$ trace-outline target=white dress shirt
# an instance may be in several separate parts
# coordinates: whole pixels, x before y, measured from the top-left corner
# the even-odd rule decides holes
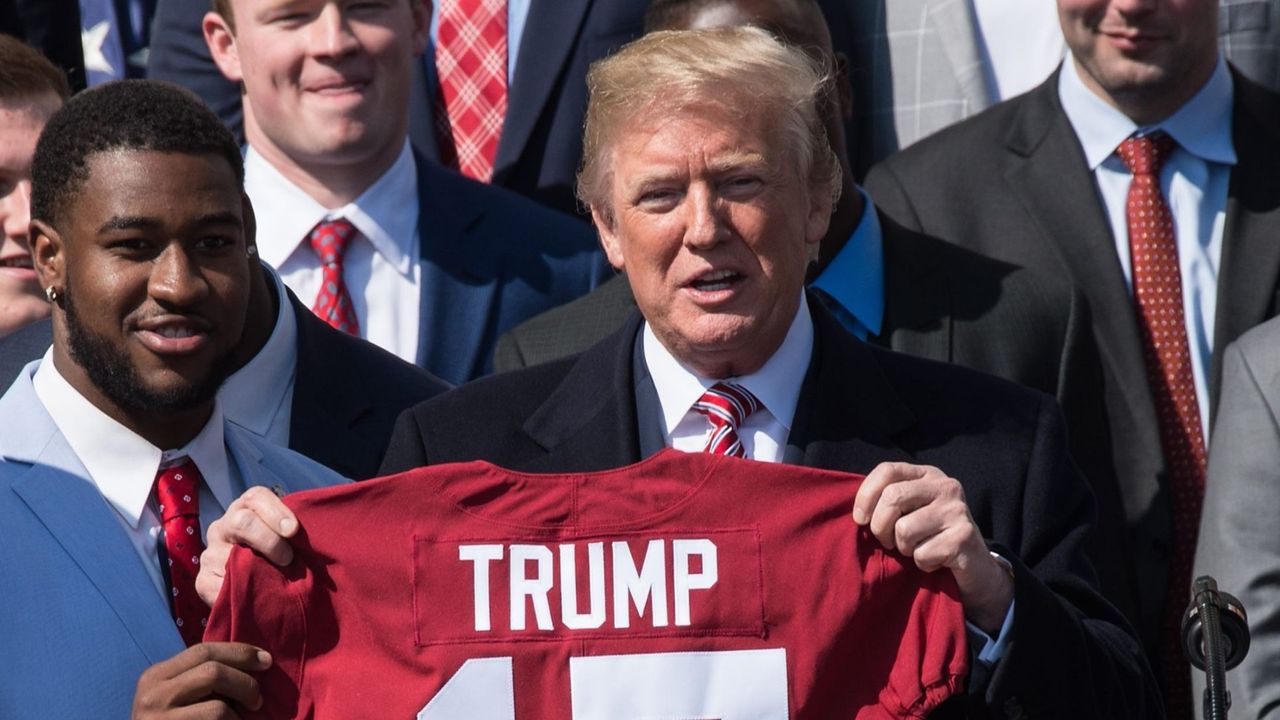
[[[1230,174],[1237,161],[1231,131],[1233,103],[1233,81],[1221,57],[1209,81],[1172,116],[1154,125],[1141,127],[1085,87],[1075,63],[1068,57],[1059,78],[1059,94],[1065,112],[1078,137],[1102,199],[1126,282],[1132,294],[1132,269],[1125,208],[1132,175],[1114,151],[1122,141],[1139,130],[1144,134],[1162,129],[1178,143],[1161,171],[1160,185],[1173,217],[1180,266],[1186,327],[1204,438],[1209,441],[1208,374],[1212,356],[1218,281]]]
[[[279,302],[274,328],[265,344],[253,358],[224,381],[218,392],[218,398],[224,418],[280,447],[288,447],[297,358],[297,318],[293,307],[286,295],[283,283],[275,272],[268,270],[272,282],[275,286]]]
[[[781,462],[793,420],[802,382],[810,361],[813,343],[813,326],[806,300],[802,295],[798,311],[779,349],[754,373],[736,378],[707,379],[699,376],[673,356],[658,340],[647,322],[643,328],[642,351],[662,408],[664,437],[668,446],[686,452],[702,451],[712,428],[707,418],[691,408],[705,391],[720,380],[729,380],[745,387],[760,400],[763,407],[745,419],[737,431],[748,458],[768,462]]]
[[[67,442],[89,474],[89,479],[111,507],[151,578],[156,589],[167,604],[168,596],[157,550],[161,541],[162,523],[153,491],[158,470],[176,463],[187,456],[195,463],[203,478],[199,498],[202,535],[244,489],[244,483],[233,463],[229,462],[224,442],[223,415],[217,402],[207,423],[194,439],[182,448],[161,450],[111,418],[76,391],[54,367],[51,348],[46,353],[33,377],[34,390]]]
[[[291,182],[250,146],[245,159],[245,189],[255,208],[258,223],[257,238],[261,259],[279,272],[283,280],[308,307],[315,301],[322,281],[322,264],[306,238],[320,220],[346,218],[359,232],[348,247],[344,260],[344,279],[360,326],[361,336],[411,363],[417,363],[420,307],[419,201],[415,161],[407,139],[394,165],[353,202],[333,210],[324,207]]]
[[[1055,0],[972,0],[985,60],[988,83],[994,94],[989,99],[993,104],[1028,91],[1043,82],[1059,64],[1066,51]]]

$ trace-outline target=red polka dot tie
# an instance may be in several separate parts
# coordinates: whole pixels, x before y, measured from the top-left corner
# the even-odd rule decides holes
[[[716,383],[703,394],[693,406],[693,410],[706,416],[711,425],[711,432],[704,447],[704,452],[745,458],[746,454],[738,433],[738,428],[745,419],[762,407],[760,401],[748,390],[743,386],[731,383]]]
[[[160,469],[156,482],[156,494],[162,519],[170,585],[170,607],[180,634],[188,646],[200,642],[208,616],[209,610],[195,592],[195,581],[199,568],[199,558],[205,547],[201,537],[199,513],[199,490],[202,478],[195,464],[188,458],[178,465]]]
[[[321,287],[312,308],[314,313],[333,327],[353,335],[359,336],[359,323],[343,277],[345,255],[350,241],[354,238],[356,231],[353,225],[345,219],[320,221],[309,235],[309,242],[322,264],[322,276]]]
[[[507,109],[507,71],[508,61],[506,0],[439,0],[437,11],[438,22],[435,58],[439,85],[436,127],[444,163],[460,169],[467,176],[486,182],[492,178],[494,160]]]
[[[1127,221],[1130,243],[1135,304],[1142,338],[1147,376],[1154,397],[1169,490],[1172,502],[1174,542],[1161,643],[1161,660],[1166,687],[1166,709],[1171,719],[1192,718],[1192,699],[1189,666],[1183,658],[1178,637],[1181,616],[1190,596],[1191,570],[1204,491],[1206,454],[1186,328],[1180,268],[1172,215],[1159,187],[1159,174],[1164,161],[1176,146],[1172,138],[1162,133],[1125,140],[1116,151],[1134,175],[1127,198]]]

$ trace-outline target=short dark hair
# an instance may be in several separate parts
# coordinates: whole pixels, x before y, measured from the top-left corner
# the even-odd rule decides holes
[[[71,95],[66,75],[38,51],[14,37],[0,34],[0,101],[24,100],[38,97],[47,93],[55,95],[64,101]]]
[[[220,156],[228,162],[239,184],[243,184],[244,172],[241,151],[234,138],[214,113],[194,94],[176,85],[154,80],[122,80],[101,85],[78,94],[50,118],[38,141],[32,162],[32,218],[56,225],[64,209],[87,180],[89,159],[95,154],[117,150],[129,150]]]

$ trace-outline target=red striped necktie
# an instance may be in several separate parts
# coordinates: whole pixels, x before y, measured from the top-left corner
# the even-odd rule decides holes
[[[496,153],[507,109],[508,87],[507,0],[440,0],[437,10],[438,19],[435,61],[439,83],[439,101],[436,124],[443,163],[455,167],[465,175],[484,182],[491,181]]]
[[[763,406],[757,398],[743,386],[731,383],[720,382],[707,389],[691,409],[706,416],[711,425],[711,431],[703,451],[721,455],[730,455],[742,458],[747,456],[738,433],[738,429],[744,420]]]

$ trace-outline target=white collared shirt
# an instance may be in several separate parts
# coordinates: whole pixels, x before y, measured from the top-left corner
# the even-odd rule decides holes
[[[278,271],[282,279],[308,307],[313,303],[321,286],[322,266],[306,239],[320,220],[346,218],[359,231],[344,257],[344,278],[360,326],[361,336],[411,363],[417,362],[419,334],[420,282],[418,221],[420,208],[415,161],[407,139],[394,164],[354,201],[336,209],[325,208],[284,176],[250,146],[245,159],[245,189],[253,204],[257,220],[257,242],[262,260]]]
[[[1028,91],[1043,82],[1059,64],[1066,50],[1055,0],[972,0],[985,62],[985,69],[991,94],[989,100],[993,104]]]
[[[1161,171],[1160,185],[1173,217],[1181,274],[1185,320],[1204,439],[1209,440],[1208,374],[1212,356],[1218,282],[1229,181],[1236,158],[1231,130],[1233,110],[1233,81],[1222,57],[1209,80],[1193,97],[1166,120],[1141,128],[1086,87],[1079,75],[1079,71],[1069,54],[1059,77],[1059,94],[1064,110],[1079,139],[1099,191],[1114,238],[1116,250],[1128,288],[1132,294],[1132,270],[1126,218],[1126,202],[1132,176],[1114,149],[1134,132],[1150,133],[1162,129],[1178,143]]]
[[[162,523],[153,491],[158,470],[184,457],[192,458],[204,479],[199,495],[202,535],[244,489],[244,483],[233,463],[229,462],[224,440],[223,415],[217,402],[207,423],[192,441],[181,448],[162,451],[111,418],[76,391],[54,367],[51,348],[43,358],[32,380],[35,392],[100,493],[112,508],[149,574],[157,591],[166,602],[168,596],[157,549],[161,539]]]
[[[297,317],[279,276],[268,268],[270,279],[275,285],[279,303],[274,327],[267,341],[253,358],[224,381],[218,392],[218,399],[224,418],[280,447],[288,447],[297,360]]]
[[[710,424],[705,416],[693,410],[692,406],[710,386],[721,380],[730,380],[745,387],[759,399],[763,407],[744,420],[738,432],[748,458],[768,462],[778,462],[782,460],[804,377],[809,364],[813,345],[813,326],[806,300],[802,294],[797,313],[779,349],[754,373],[736,378],[702,378],[674,357],[658,340],[647,322],[643,328],[642,351],[662,408],[664,438],[668,446],[686,452],[701,452],[710,433]]]

